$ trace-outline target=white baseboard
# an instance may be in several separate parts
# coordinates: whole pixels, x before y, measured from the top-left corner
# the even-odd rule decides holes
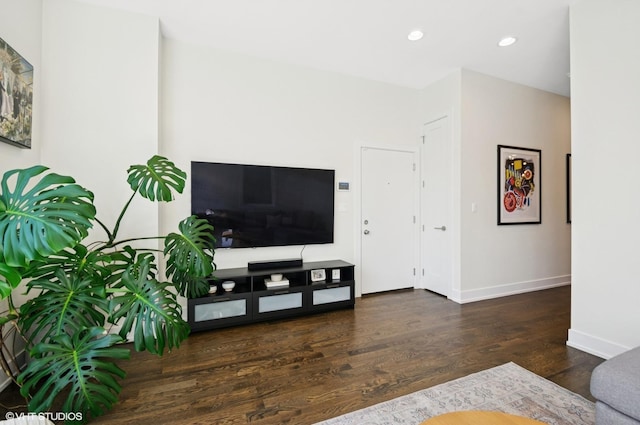
[[[537,291],[562,286],[570,285],[571,281],[571,275],[560,276],[522,282],[518,282],[490,287],[463,291],[459,291],[453,290],[449,299],[461,304],[518,294]]]
[[[608,359],[631,349],[633,347],[628,347],[600,338],[588,334],[574,329],[569,329],[568,334],[568,339],[566,343],[569,346],[599,357],[604,359]]]

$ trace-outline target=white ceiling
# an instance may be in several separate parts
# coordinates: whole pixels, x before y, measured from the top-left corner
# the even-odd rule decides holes
[[[413,88],[422,88],[461,67],[566,96],[569,92],[569,6],[578,0],[79,0],[85,2],[160,17],[162,33],[165,37],[318,69],[322,69]],[[505,35],[515,35],[519,41],[511,47],[499,48],[496,43]],[[407,41],[407,34],[417,27],[426,33],[422,40],[414,42]]]

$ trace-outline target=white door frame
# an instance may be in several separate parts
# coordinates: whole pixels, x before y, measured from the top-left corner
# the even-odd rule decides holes
[[[362,244],[361,239],[362,225],[361,221],[362,213],[362,148],[383,150],[409,153],[413,155],[414,162],[416,166],[413,197],[414,213],[417,223],[419,219],[419,180],[420,176],[419,157],[419,149],[407,147],[402,147],[390,145],[382,145],[363,142],[358,142],[354,144],[354,181],[353,196],[355,209],[354,220],[354,259],[356,260],[355,275],[355,297],[362,297],[362,276],[361,272],[362,258]],[[413,255],[413,266],[416,271],[413,279],[414,287],[418,281],[419,251],[420,236],[415,237],[412,249]],[[418,227],[416,224],[416,232]]]
[[[459,129],[453,110],[448,110],[423,122],[422,126],[421,135],[424,136],[424,126],[448,117],[449,125],[449,135],[451,143],[451,167],[452,199],[450,207],[450,220],[451,226],[447,226],[448,230],[452,232],[452,241],[450,249],[450,255],[452,256],[451,285],[448,292],[447,298],[459,303],[461,303],[461,231],[460,227],[461,221],[461,151]],[[424,233],[420,231],[419,248],[422,246],[422,237],[424,237]],[[422,268],[422,260],[420,257],[418,263]],[[418,279],[418,281],[422,288],[422,279]],[[424,171],[421,167],[420,179]],[[420,217],[422,220],[422,211],[420,211]],[[424,224],[421,219],[420,226]],[[421,137],[420,146],[422,141]]]

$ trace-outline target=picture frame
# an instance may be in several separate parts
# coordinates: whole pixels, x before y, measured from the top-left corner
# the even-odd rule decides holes
[[[571,152],[566,155],[566,193],[567,197],[566,199],[567,205],[566,218],[566,222],[570,225],[572,218],[572,205],[571,201],[572,183],[572,161]]]
[[[333,269],[332,272],[332,281],[336,282],[341,280],[341,270],[339,269]]]
[[[319,282],[326,281],[326,273],[325,269],[315,269],[310,271],[311,279],[312,282]]]
[[[7,42],[0,38],[0,141],[22,148],[31,148],[33,93],[33,66],[12,48]]]
[[[541,149],[536,149],[502,145],[498,145],[497,154],[497,166],[498,194],[497,198],[498,214],[498,225],[537,224],[542,223],[541,216],[542,190],[541,179]]]

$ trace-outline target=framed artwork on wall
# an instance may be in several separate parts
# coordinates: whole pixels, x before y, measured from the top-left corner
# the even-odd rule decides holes
[[[33,82],[33,66],[14,50],[10,45],[0,38],[0,141],[8,143],[23,148],[31,148]]]
[[[529,224],[541,224],[541,150],[502,145],[498,145],[497,159],[498,183],[498,225]]]

